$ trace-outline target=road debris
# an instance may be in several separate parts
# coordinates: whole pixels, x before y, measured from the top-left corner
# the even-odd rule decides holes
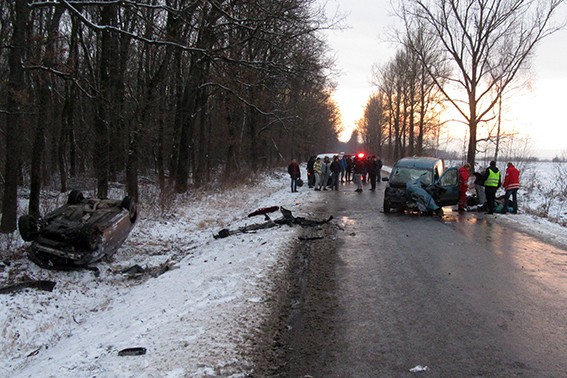
[[[409,369],[410,372],[421,372],[428,371],[430,370],[428,366],[424,365],[418,365],[413,368]]]
[[[266,221],[263,223],[244,226],[235,230],[231,230],[226,228],[219,231],[214,237],[216,239],[221,238],[225,238],[231,235],[253,232],[258,230],[284,225],[299,225],[304,227],[321,225],[330,222],[333,218],[333,216],[323,220],[312,220],[301,217],[297,217],[293,216],[291,211],[282,207],[272,206],[274,207],[262,208],[257,210],[249,214],[248,216],[261,215],[265,215]],[[282,214],[282,217],[274,220],[271,220],[266,213],[276,211],[278,208]]]
[[[40,280],[31,280],[29,281],[25,281],[18,283],[2,287],[0,287],[0,294],[5,294],[14,292],[28,288],[32,288],[44,291],[52,292],[54,287],[55,287],[56,283],[52,281]]]

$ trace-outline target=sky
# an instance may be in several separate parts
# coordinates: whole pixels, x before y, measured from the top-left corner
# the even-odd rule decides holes
[[[138,222],[123,245],[112,258],[95,264],[99,274],[87,270],[61,271],[41,269],[26,258],[25,249],[28,245],[17,235],[0,234],[0,280],[2,288],[9,283],[27,280],[50,280],[56,283],[52,292],[28,289],[0,295],[0,377],[22,378],[26,377],[65,378],[88,377],[159,377],[176,378],[221,376],[238,378],[251,375],[253,347],[262,336],[273,340],[273,332],[263,332],[262,323],[274,318],[271,311],[275,298],[281,298],[281,290],[286,287],[287,268],[293,258],[293,246],[302,231],[300,227],[281,226],[217,239],[213,237],[221,228],[235,230],[243,226],[265,222],[262,216],[249,218],[247,214],[260,207],[281,206],[292,211],[293,215],[321,221],[331,215],[321,211],[323,202],[351,195],[368,196],[371,192],[355,193],[352,182],[340,187],[339,191],[316,192],[304,186],[296,193],[290,193],[289,175],[282,168],[260,175],[257,182],[178,197],[167,210],[160,207],[156,188],[142,186]],[[520,214],[509,216],[494,215],[493,221],[512,224],[552,243],[567,245],[567,235],[563,226],[524,213],[526,207],[537,208],[547,200],[536,187],[528,195],[522,187],[519,194]],[[353,233],[357,226],[335,215],[331,223],[336,226],[338,237],[343,238]],[[554,175],[553,163],[537,163],[537,177],[552,182],[547,175]],[[552,203],[550,214],[565,220],[565,203],[559,200]],[[66,194],[52,192],[44,197],[59,200],[50,204],[52,210],[65,202]],[[137,265],[146,271],[140,278],[133,277],[120,272]],[[131,348],[144,348],[144,355],[119,356],[119,352]],[[117,185],[112,188],[110,198],[122,198],[123,194]],[[170,268],[162,274],[151,274],[164,265]],[[525,169],[523,177],[526,183],[531,174]],[[306,177],[305,164],[301,165],[302,178]],[[20,195],[23,211],[27,201]],[[281,214],[272,212],[272,219],[280,218]],[[410,363],[408,370],[417,364]],[[445,208],[446,214],[453,210]]]
[[[341,31],[329,31],[326,36],[336,59],[337,68],[342,74],[336,78],[338,85],[334,98],[339,106],[343,119],[343,124],[346,129],[351,129],[362,116],[365,105],[369,97],[376,89],[371,83],[373,65],[384,65],[394,56],[395,48],[387,39],[387,33],[398,21],[392,14],[389,1],[381,0],[351,0],[347,2],[338,0],[327,0],[327,14],[337,9],[346,16],[345,24],[349,27]],[[536,48],[531,71],[532,83],[530,88],[525,88],[511,99],[509,110],[504,116],[504,122],[507,129],[519,132],[529,137],[532,155],[544,158],[567,155],[567,119],[563,112],[566,105],[567,71],[567,30],[563,30],[548,37]],[[452,129],[453,137],[463,139],[466,134],[466,127],[455,125]],[[567,7],[565,4],[558,15],[558,20],[567,19]]]

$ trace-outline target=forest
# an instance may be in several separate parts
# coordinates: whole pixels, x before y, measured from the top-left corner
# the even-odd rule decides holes
[[[470,0],[462,3],[451,0],[392,1],[393,11],[400,22],[389,37],[398,47],[393,59],[376,68],[371,77],[376,90],[370,97],[349,142],[339,145],[337,137],[345,126],[333,98],[338,72],[324,33],[346,27],[340,13],[328,15],[327,3],[315,0],[24,0],[0,2],[0,93],[0,164],[1,232],[10,233],[16,229],[18,188],[29,188],[29,214],[39,218],[42,187],[66,193],[75,178],[90,178],[89,190],[101,198],[107,197],[111,183],[121,183],[128,195],[138,199],[140,179],[151,178],[162,192],[178,194],[213,184],[230,184],[260,171],[286,164],[292,157],[304,162],[313,154],[337,150],[353,153],[359,146],[391,163],[407,155],[440,155],[440,137],[447,122],[460,122],[468,132],[461,158],[473,166],[478,155],[497,160],[499,154],[513,159],[512,153],[524,157],[528,141],[518,148],[517,137],[500,127],[507,100],[523,83],[535,45],[565,25],[553,21],[564,0]],[[446,120],[443,115],[449,107],[458,116],[458,120]]]
[[[116,0],[23,0],[0,2],[0,92],[6,94],[0,98],[0,197],[2,203],[1,232],[12,232],[16,227],[18,186],[29,188],[29,214],[39,216],[39,199],[42,187],[49,186],[64,192],[70,190],[69,181],[76,177],[96,178],[94,191],[101,199],[108,195],[109,183],[117,181],[125,183],[128,195],[137,197],[139,178],[148,175],[156,177],[161,189],[181,193],[218,181],[227,182],[276,165],[295,157],[305,157],[315,149],[325,150],[336,142],[339,114],[331,98],[333,65],[322,31],[335,27],[337,20],[328,18],[314,0],[156,0],[138,1]]]

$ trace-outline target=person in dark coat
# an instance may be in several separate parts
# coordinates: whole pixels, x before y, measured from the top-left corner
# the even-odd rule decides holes
[[[362,186],[362,177],[366,172],[366,168],[365,166],[366,164],[364,159],[355,156],[354,160],[353,175],[353,179],[355,183],[357,186],[356,192],[361,192],[363,191]]]
[[[375,191],[376,187],[377,176],[379,171],[377,160],[376,156],[372,155],[368,161],[367,170],[371,187],[370,191]]]
[[[345,181],[345,177],[348,164],[347,163],[347,158],[344,154],[340,160],[339,159],[340,169],[341,167],[340,179],[341,183],[344,183]]]
[[[353,158],[349,156],[347,159],[346,164],[346,178],[345,176],[346,182],[348,182],[352,181],[353,160]]]
[[[296,159],[293,159],[289,165],[288,168],[288,172],[290,176],[291,180],[291,192],[297,192],[297,181],[300,177],[300,170],[299,165]]]
[[[338,156],[334,156],[333,161],[330,166],[331,176],[331,189],[334,190],[338,191],[339,183],[339,179],[341,171],[341,168]]]
[[[380,183],[381,181],[381,172],[383,165],[383,163],[380,157],[378,156],[376,159],[377,178],[377,182]]]
[[[481,172],[477,172],[479,171],[474,172],[475,179],[474,184],[478,202],[478,211],[485,210],[486,208],[486,197],[485,193],[484,182],[486,173],[484,170]]]

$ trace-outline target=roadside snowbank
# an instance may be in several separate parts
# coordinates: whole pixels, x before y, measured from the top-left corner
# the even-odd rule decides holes
[[[247,218],[247,214],[258,208],[277,205],[291,210],[295,216],[311,217],[309,210],[318,198],[305,189],[298,193],[289,193],[287,174],[274,174],[261,178],[260,184],[204,195],[200,198],[188,198],[175,206],[175,210],[154,219],[144,217],[142,205],[141,220],[112,261],[97,264],[100,274],[87,271],[61,272],[40,269],[25,259],[21,246],[12,256],[12,262],[0,268],[2,282],[27,279],[50,280],[57,282],[53,292],[30,290],[0,296],[0,330],[2,337],[0,352],[0,376],[23,377],[133,376],[142,377],[164,376],[171,377],[203,376],[207,375],[242,376],[252,372],[252,355],[262,334],[262,324],[270,314],[273,295],[278,289],[278,281],[285,272],[299,228],[286,226],[262,230],[256,233],[239,234],[222,239],[214,239],[213,234],[226,227],[232,229],[263,221],[263,216]],[[171,267],[169,271],[156,277],[129,278],[119,272],[135,264],[154,272],[165,266]],[[137,356],[119,356],[117,351],[134,347],[146,347],[146,354]],[[279,212],[272,215],[273,219],[281,217]]]

